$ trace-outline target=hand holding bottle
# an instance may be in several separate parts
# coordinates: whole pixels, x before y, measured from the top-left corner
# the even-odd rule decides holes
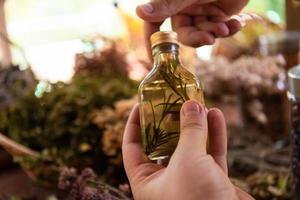
[[[150,3],[144,4],[137,7],[137,12],[138,16],[145,20],[145,31],[146,41],[149,41],[150,36],[155,32],[159,31],[160,25],[169,17],[171,17],[173,30],[175,30],[179,35],[179,41],[188,46],[198,47],[204,45],[214,44],[215,38],[229,36],[240,30],[241,25],[236,19],[229,19],[232,15],[236,14],[247,4],[249,0],[168,0],[151,0]],[[149,50],[151,46],[148,44]]]
[[[181,132],[179,142],[177,147],[169,162],[167,167],[152,163],[144,153],[141,143],[141,139],[138,106],[135,106],[128,120],[124,135],[123,144],[123,156],[126,172],[131,185],[134,197],[137,200],[145,199],[150,200],[170,200],[180,200],[184,199],[189,200],[223,200],[235,200],[239,199],[248,200],[254,199],[233,185],[227,175],[227,141],[225,121],[221,112],[217,109],[213,109],[207,112],[204,107],[195,101],[188,101],[183,106],[180,113],[181,125]],[[207,153],[207,148],[206,143],[208,137],[210,142],[210,147]]]

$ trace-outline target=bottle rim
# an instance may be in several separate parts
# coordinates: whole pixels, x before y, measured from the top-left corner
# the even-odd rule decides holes
[[[179,45],[178,38],[178,34],[176,32],[172,31],[159,31],[153,34],[152,33],[151,39],[150,37],[152,49],[156,47],[158,45],[166,43],[170,43]]]

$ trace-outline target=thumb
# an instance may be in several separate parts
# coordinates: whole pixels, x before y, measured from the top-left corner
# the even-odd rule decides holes
[[[181,132],[179,142],[175,153],[178,152],[182,153],[183,152],[199,152],[204,155],[207,154],[206,149],[207,139],[208,135],[207,114],[205,110],[204,106],[195,101],[187,101],[183,106],[181,110],[181,114],[180,118],[181,124]]]
[[[146,21],[151,22],[161,22],[170,17],[180,12],[180,11],[197,2],[197,4],[214,2],[216,0],[152,0],[151,2],[138,6],[136,10],[138,16]]]

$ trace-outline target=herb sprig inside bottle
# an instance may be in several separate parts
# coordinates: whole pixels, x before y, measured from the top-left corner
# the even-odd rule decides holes
[[[154,62],[154,66],[152,70],[140,85],[139,90],[140,114],[142,138],[144,150],[150,159],[155,161],[169,159],[176,147],[179,139],[180,131],[180,110],[184,102],[190,100],[195,100],[204,105],[204,100],[203,93],[200,82],[194,75],[184,68],[180,61],[179,54],[179,44],[177,38],[177,34],[174,32],[157,32],[152,35],[151,38]]]

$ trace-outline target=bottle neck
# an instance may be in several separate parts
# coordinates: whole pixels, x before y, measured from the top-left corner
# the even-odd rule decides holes
[[[167,66],[171,67],[174,66],[169,63],[172,63],[181,64],[179,57],[179,47],[177,44],[173,43],[165,43],[163,44],[157,45],[157,46],[153,48],[153,49],[154,65],[156,67],[163,66]]]

